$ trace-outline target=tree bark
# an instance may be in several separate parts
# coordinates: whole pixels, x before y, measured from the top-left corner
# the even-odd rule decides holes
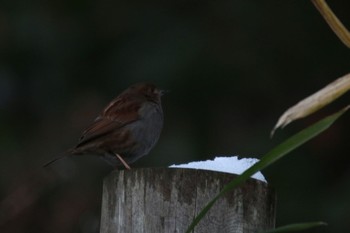
[[[230,181],[236,177],[236,175],[218,172],[189,169],[157,168],[149,168],[145,169],[137,169],[117,171],[112,172],[104,181],[100,233],[176,233],[184,233],[193,219],[212,198]],[[196,227],[194,232],[199,233],[257,233],[275,227],[275,192],[265,183],[254,179],[250,179],[239,187],[229,192],[217,201],[208,213]]]

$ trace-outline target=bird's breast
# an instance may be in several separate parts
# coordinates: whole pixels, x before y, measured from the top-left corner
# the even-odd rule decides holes
[[[158,140],[163,126],[163,114],[162,110],[160,106],[154,103],[148,103],[141,108],[139,113],[140,117],[138,121],[134,122],[133,128],[131,132],[135,138],[144,148],[146,155]]]

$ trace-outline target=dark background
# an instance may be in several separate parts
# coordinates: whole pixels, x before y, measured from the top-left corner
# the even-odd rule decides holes
[[[269,132],[283,111],[303,98],[350,71],[350,53],[329,28],[310,1],[285,0],[265,1],[258,0],[232,1],[143,1],[74,1],[2,1],[0,5],[0,209],[0,231],[12,233],[22,232],[83,233],[98,232],[103,177],[110,173],[111,167],[93,156],[63,159],[46,170],[40,166],[75,144],[83,130],[110,100],[131,84],[141,81],[150,81],[171,92],[162,99],[165,116],[165,126],[158,144],[149,155],[136,162],[132,167],[156,167],[202,159],[209,159],[217,155],[239,155],[243,157],[260,157],[284,139],[321,118],[338,110],[349,102],[349,94],[315,115],[291,124],[283,131],[279,130],[273,139],[269,139]],[[299,222],[321,220],[328,222],[329,226],[308,232],[344,233],[350,230],[350,197],[349,114],[345,114],[327,131],[263,172],[271,185],[275,188],[278,196],[277,225]],[[336,0],[328,2],[343,22],[350,28],[350,0]]]

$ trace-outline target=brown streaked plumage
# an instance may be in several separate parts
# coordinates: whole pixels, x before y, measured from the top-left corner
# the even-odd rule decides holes
[[[124,165],[127,169],[131,168],[127,165],[148,154],[158,140],[163,124],[163,113],[161,105],[161,97],[164,92],[156,88],[153,84],[144,83],[140,83],[131,86],[110,102],[102,112],[95,120],[83,133],[77,145],[73,148],[67,151],[64,155],[53,160],[45,164],[45,167],[62,158],[69,155],[97,154],[106,160],[114,166],[119,166]]]

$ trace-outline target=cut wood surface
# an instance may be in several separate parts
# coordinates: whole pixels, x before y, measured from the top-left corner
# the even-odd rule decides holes
[[[105,178],[103,188],[102,211],[100,233],[171,233],[175,232],[182,233],[187,229],[193,219],[201,210],[230,180],[234,179],[237,175],[210,171],[187,169],[152,168],[138,169],[115,171]],[[257,233],[275,227],[275,193],[266,183],[254,179],[250,179],[238,188],[232,191],[216,202],[214,206],[197,226],[194,232],[199,233],[223,233],[227,232],[234,233]]]

